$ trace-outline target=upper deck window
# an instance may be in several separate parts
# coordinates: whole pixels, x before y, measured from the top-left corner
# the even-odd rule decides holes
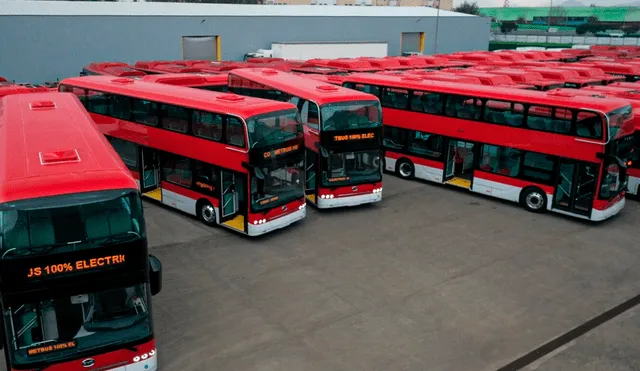
[[[321,107],[322,130],[327,131],[332,131],[353,129],[378,127],[382,125],[382,115],[379,101],[352,101],[350,102],[341,102],[325,104]]]
[[[302,134],[302,124],[299,116],[297,112],[293,110],[276,112],[258,115],[252,117],[247,120],[247,124],[249,135],[250,148],[266,146],[283,142],[296,137]]]
[[[111,191],[91,192],[33,199],[17,201],[0,205],[0,250],[3,258],[22,255],[47,253],[51,249],[62,252],[94,247],[103,243],[144,238],[145,233],[141,202],[136,191]]]

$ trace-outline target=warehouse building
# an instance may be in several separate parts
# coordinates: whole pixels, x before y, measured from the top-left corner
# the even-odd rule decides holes
[[[270,49],[272,42],[367,41],[387,41],[389,55],[399,55],[403,52],[446,53],[469,50],[487,50],[490,36],[490,19],[425,7],[389,7],[244,5],[140,2],[4,1],[0,1],[0,75],[12,80],[38,83],[77,75],[83,66],[96,61],[119,61],[195,59],[241,60],[245,54],[260,49]]]

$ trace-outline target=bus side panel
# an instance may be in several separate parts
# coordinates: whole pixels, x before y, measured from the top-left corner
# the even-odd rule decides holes
[[[217,142],[163,129],[116,119],[96,114],[90,114],[102,133],[111,136],[133,142],[143,146],[161,150],[208,163],[212,163],[216,160],[225,159],[221,166],[227,169],[245,173],[242,163],[248,159],[244,149]],[[235,150],[227,150],[231,147]]]
[[[512,178],[478,170],[475,170],[473,180],[472,191],[511,201],[515,202],[519,202],[522,189],[528,186],[535,186],[543,190],[547,195],[547,209],[550,209],[554,191],[553,187],[546,185],[537,184],[518,179]]]
[[[396,163],[401,158],[408,158],[414,165],[414,172],[416,178],[439,183],[442,183],[443,179],[444,163],[432,160],[422,158],[385,150],[385,170],[392,172],[396,172]]]
[[[203,195],[190,189],[185,188],[163,180],[161,184],[162,194],[162,203],[178,209],[184,212],[192,215],[196,215],[196,204],[199,199],[207,199],[216,210],[216,215],[218,212],[219,204],[219,200],[208,196]]]

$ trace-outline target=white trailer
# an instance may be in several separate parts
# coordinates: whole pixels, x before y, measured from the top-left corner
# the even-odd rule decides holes
[[[244,58],[257,57],[265,57],[282,58],[286,60],[306,60],[316,58],[327,59],[346,58],[369,57],[384,57],[388,55],[388,46],[387,42],[375,41],[345,41],[343,42],[274,42],[270,50],[261,49],[256,52],[246,54]]]

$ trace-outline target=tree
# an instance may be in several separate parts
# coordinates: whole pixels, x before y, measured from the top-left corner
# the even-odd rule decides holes
[[[453,9],[456,12],[474,15],[480,15],[479,8],[476,2],[470,2],[465,0],[464,2],[457,7]]]
[[[512,21],[504,21],[506,22],[502,22],[500,26],[500,31],[505,34],[511,32],[516,31],[518,28],[518,26],[516,22]]]
[[[549,26],[553,25],[557,25],[562,23],[566,20],[567,16],[567,12],[565,8],[561,6],[556,6],[558,7],[554,7],[550,8],[549,15]]]

